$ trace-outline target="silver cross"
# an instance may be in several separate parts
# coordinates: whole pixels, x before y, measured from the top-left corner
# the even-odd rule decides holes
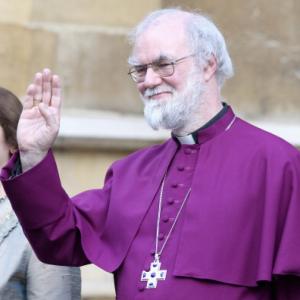
[[[152,262],[150,266],[150,270],[147,272],[148,271],[143,271],[141,277],[141,281],[147,281],[147,285],[146,288],[156,288],[158,280],[166,280],[167,270],[160,270],[161,263],[160,262],[158,258],[155,258],[153,262]]]

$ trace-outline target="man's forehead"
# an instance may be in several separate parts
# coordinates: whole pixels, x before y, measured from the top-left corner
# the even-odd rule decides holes
[[[165,36],[183,34],[185,33],[184,19],[180,18],[181,19],[176,20],[173,18],[170,19],[164,18],[155,22],[155,21],[151,24],[142,32],[141,31],[140,37],[148,36],[149,37],[153,38],[163,36]]]
[[[151,59],[149,61],[149,57],[148,59],[142,55],[131,56],[129,59],[129,63],[133,65],[140,65],[145,63],[154,62],[158,62],[166,60],[171,60],[176,58],[176,56],[175,55],[171,53],[161,52],[156,55],[152,55]]]
[[[161,27],[159,25],[150,27],[139,35],[136,40],[133,50],[133,55],[137,60],[146,62],[153,61],[165,58],[174,58],[182,53],[185,53],[187,48],[188,48],[186,34],[182,26],[174,25],[179,28],[169,27],[169,24],[162,24]]]

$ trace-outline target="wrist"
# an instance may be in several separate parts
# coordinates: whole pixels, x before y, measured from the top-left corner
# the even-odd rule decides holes
[[[24,151],[20,150],[20,158],[23,172],[24,172],[32,168],[42,161],[45,157],[47,155],[47,151]]]

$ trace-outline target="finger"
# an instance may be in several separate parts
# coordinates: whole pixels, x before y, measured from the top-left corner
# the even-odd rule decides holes
[[[45,120],[46,123],[52,134],[54,134],[58,132],[59,124],[59,114],[58,110],[52,108],[42,102],[43,103],[40,103],[38,107],[41,114]]]
[[[61,106],[62,99],[61,98],[61,86],[60,79],[58,75],[53,75],[52,78],[52,91],[51,106],[52,106],[59,109]]]
[[[50,70],[48,69],[44,69],[42,75],[42,102],[48,105],[49,105],[51,100],[52,84],[52,75]]]
[[[36,86],[34,84],[30,84],[27,89],[26,94],[23,101],[23,108],[25,109],[29,109],[33,107],[34,105],[34,96],[36,92]]]
[[[35,74],[34,78],[33,83],[35,86],[35,94],[33,95],[35,100],[38,102],[41,102],[42,100],[42,73],[39,72]]]

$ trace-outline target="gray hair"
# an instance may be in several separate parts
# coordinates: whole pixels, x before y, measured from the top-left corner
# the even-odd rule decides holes
[[[131,45],[134,45],[139,35],[145,31],[156,21],[162,16],[169,15],[174,15],[179,13],[183,13],[187,15],[186,30],[191,49],[196,55],[197,62],[201,65],[209,61],[212,55],[215,57],[217,63],[216,78],[220,88],[224,85],[225,80],[233,76],[233,67],[223,35],[209,17],[206,16],[197,12],[188,12],[178,8],[168,8],[155,11],[146,16],[130,33],[128,37]]]

